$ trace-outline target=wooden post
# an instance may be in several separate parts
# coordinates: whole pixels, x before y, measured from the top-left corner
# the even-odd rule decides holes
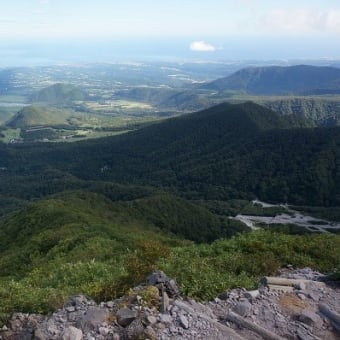
[[[175,300],[173,304],[178,307],[193,315],[199,316],[201,318],[207,321],[219,329],[223,336],[225,336],[227,340],[230,336],[232,339],[239,340],[245,340],[243,337],[236,333],[233,329],[226,326],[211,318],[204,314],[195,311],[193,308],[183,301],[177,300]]]
[[[270,290],[281,291],[286,293],[290,293],[294,291],[294,287],[290,286],[278,285],[269,284],[268,286]]]
[[[263,339],[268,340],[283,340],[285,339],[268,330],[254,323],[249,321],[244,318],[233,312],[230,312],[227,317],[228,320],[240,326],[248,329],[261,336]]]
[[[340,331],[340,315],[334,311],[331,310],[327,305],[320,303],[319,305],[319,309],[321,313],[329,319],[334,327],[335,328],[339,331]]]
[[[286,286],[290,286],[294,287],[301,283],[305,283],[305,284],[309,283],[314,284],[320,286],[325,286],[324,282],[310,280],[300,279],[289,279],[278,277],[263,277],[260,282],[266,285],[271,285]]]

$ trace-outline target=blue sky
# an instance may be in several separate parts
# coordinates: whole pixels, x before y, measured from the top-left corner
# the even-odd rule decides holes
[[[240,35],[269,35],[280,34],[287,35],[336,34],[340,37],[340,0],[332,0],[210,0],[206,1],[180,0],[73,0],[12,0],[2,1],[0,15],[0,38],[14,38],[27,37],[31,38],[52,37],[111,37],[182,36],[194,37]]]
[[[293,45],[288,42],[303,38],[300,42],[309,42],[308,48],[318,49],[318,43],[324,44],[325,54],[340,57],[340,30],[340,0],[211,0],[205,1],[189,0],[50,0],[11,0],[2,2],[0,9],[0,42],[11,41],[12,46],[15,41],[46,41],[50,43],[54,41],[105,40],[120,40],[161,41],[165,47],[167,39],[185,40],[187,49],[196,52],[218,52],[226,49],[229,40],[252,41],[271,41],[275,39],[286,45],[286,49],[300,48],[295,41]]]

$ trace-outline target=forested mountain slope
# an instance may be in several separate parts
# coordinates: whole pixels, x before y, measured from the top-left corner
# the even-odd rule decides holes
[[[298,65],[296,66],[283,67],[279,66],[259,67],[253,67],[242,69],[227,77],[218,79],[202,86],[206,89],[221,90],[238,91],[250,94],[263,95],[279,95],[324,94],[340,94],[340,69],[333,67],[321,67],[305,65]]]
[[[86,99],[86,94],[80,89],[76,86],[68,84],[58,83],[55,84],[42,89],[36,93],[31,96],[32,102],[42,102],[54,105],[62,105],[70,103],[73,101],[82,100]]]
[[[262,105],[282,115],[294,115],[305,118],[316,126],[340,126],[340,100],[336,97],[304,97],[298,96],[300,97],[292,97],[268,98],[260,97],[257,102]]]
[[[119,136],[75,143],[46,143],[0,144],[0,316],[0,327],[12,312],[48,312],[63,305],[69,295],[85,294],[101,301],[121,296],[132,286],[141,283],[155,267],[164,270],[177,280],[185,296],[203,299],[210,299],[232,287],[256,288],[260,276],[274,274],[280,267],[290,264],[297,267],[308,266],[327,272],[336,268],[339,257],[339,236],[328,233],[294,236],[263,230],[233,235],[250,229],[229,217],[237,213],[245,201],[239,198],[253,198],[310,205],[340,206],[340,128],[304,128],[304,122],[293,116],[281,117],[267,109],[253,103],[237,104],[223,104],[203,111],[174,118]]]
[[[23,108],[17,113],[6,123],[6,127],[17,128],[21,128],[23,129],[33,127],[40,127],[45,126],[49,127],[54,126],[66,126],[70,125],[70,120],[74,117],[80,116],[80,114],[75,113],[70,110],[63,110],[52,107],[32,105],[33,106],[27,106]]]
[[[5,181],[3,188],[12,181],[13,185],[8,189],[15,192],[16,183],[24,182],[29,186],[27,178],[31,178],[33,184],[38,176],[40,185],[52,186],[53,175],[46,170],[56,169],[67,177],[72,176],[78,180],[110,181],[160,187],[190,198],[203,198],[220,199],[245,197],[250,198],[257,196],[264,200],[280,202],[285,201],[310,205],[333,205],[339,203],[340,185],[340,128],[300,128],[301,122],[292,116],[280,117],[273,112],[253,103],[237,104],[224,104],[196,113],[168,120],[125,135],[68,145],[31,145],[3,146],[0,150],[3,154],[0,166],[7,169],[1,173],[1,181]]]

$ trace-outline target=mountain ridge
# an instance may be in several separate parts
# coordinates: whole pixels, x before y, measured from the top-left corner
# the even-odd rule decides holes
[[[166,120],[123,135],[74,143],[42,143],[0,144],[0,200],[8,205],[7,214],[0,218],[0,327],[14,312],[31,313],[48,313],[62,306],[69,296],[83,294],[100,302],[122,297],[127,291],[131,302],[131,287],[143,281],[155,268],[163,270],[177,281],[185,297],[209,300],[230,288],[241,287],[251,290],[257,287],[259,278],[274,273],[288,264],[297,268],[308,266],[326,273],[336,268],[339,257],[339,236],[334,234],[314,232],[310,235],[287,235],[283,229],[275,233],[268,224],[261,230],[251,231],[239,222],[229,218],[241,210],[262,213],[266,210],[246,201],[257,196],[263,200],[277,202],[291,202],[311,205],[340,206],[340,128],[306,128],[299,119],[279,116],[272,111],[252,103],[238,104],[223,104],[204,111]],[[150,287],[138,293],[141,298],[132,298],[141,309],[145,301],[152,300],[156,305],[167,298],[159,299],[159,292],[150,296]],[[70,319],[75,311],[75,305],[67,305]],[[30,328],[29,338],[36,336]],[[112,325],[110,316],[105,325]]]
[[[223,91],[237,91],[250,94],[263,95],[277,95],[326,94],[340,94],[340,69],[335,67],[325,66],[295,65],[297,66],[278,66],[256,67],[245,68],[238,71],[227,77],[221,78],[201,86],[204,89]]]
[[[31,102],[41,102],[46,103],[52,105],[62,105],[67,104],[74,101],[83,100],[86,98],[86,94],[80,89],[76,86],[69,84],[61,83],[57,83],[42,89],[36,93],[31,96]]]
[[[26,145],[4,147],[5,156],[2,163],[9,168],[6,174],[15,176],[18,184],[20,176],[40,176],[39,172],[46,167],[67,173],[84,181],[113,181],[126,184],[149,185],[172,190],[177,194],[196,198],[208,196],[212,198],[253,198],[257,196],[265,201],[285,202],[318,204],[336,204],[338,200],[338,179],[335,175],[339,169],[340,164],[333,161],[339,157],[340,128],[301,128],[301,122],[294,117],[280,117],[272,111],[252,103],[243,104],[223,104],[200,112],[166,120],[124,135],[66,145]],[[17,160],[17,156],[25,165],[24,170]],[[8,186],[5,182],[3,188]]]
[[[67,111],[59,109],[58,108],[39,105],[30,105],[23,108],[8,121],[5,126],[13,128],[20,128],[24,129],[27,128],[41,126],[66,126],[70,125],[69,121],[72,117],[77,117],[77,113],[71,111]]]

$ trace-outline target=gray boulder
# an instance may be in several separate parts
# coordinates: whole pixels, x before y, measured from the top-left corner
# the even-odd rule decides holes
[[[37,328],[34,332],[34,340],[48,340],[48,336],[45,333],[41,328]]]
[[[80,328],[86,331],[92,330],[95,329],[101,325],[102,323],[107,322],[110,317],[110,311],[106,309],[102,309],[98,307],[92,307],[87,310],[87,311],[78,322],[77,325]]]
[[[179,321],[182,328],[187,329],[189,328],[189,322],[187,317],[183,315],[180,315],[179,317]]]
[[[172,319],[170,315],[166,314],[159,314],[159,321],[164,324],[169,325],[172,323]]]
[[[298,320],[303,323],[309,326],[320,328],[322,327],[323,322],[320,316],[317,314],[309,310],[303,310],[298,316]]]
[[[175,281],[174,280],[169,278],[164,272],[160,271],[157,271],[153,273],[147,278],[147,284],[149,285],[156,286],[159,290],[161,292],[165,291],[168,295],[170,297],[178,297],[180,294],[178,287]]]
[[[250,314],[252,306],[248,299],[244,298],[234,306],[233,311],[239,315],[242,316],[246,316]]]
[[[135,318],[126,328],[126,334],[128,339],[140,339],[144,332],[144,327],[141,321],[142,320]]]
[[[148,339],[152,340],[156,340],[157,338],[157,334],[154,329],[150,326],[147,326],[144,331],[144,336]]]
[[[123,309],[118,310],[116,314],[117,321],[121,326],[126,327],[132,323],[132,321],[136,319],[137,315],[136,311],[134,311],[128,308],[121,308]]]
[[[66,328],[63,333],[61,337],[62,340],[82,340],[83,338],[83,334],[81,330],[72,326]]]

